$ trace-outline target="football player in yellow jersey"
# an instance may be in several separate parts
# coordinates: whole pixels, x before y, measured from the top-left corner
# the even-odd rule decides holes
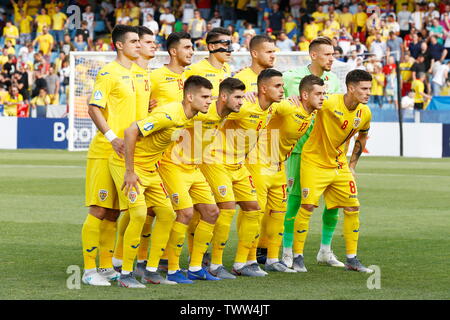
[[[133,74],[136,88],[136,111],[134,120],[140,120],[146,117],[148,113],[151,88],[149,75],[150,71],[148,66],[151,59],[154,58],[156,48],[155,37],[152,31],[145,27],[138,26],[137,29],[139,35],[141,47],[139,51],[139,56],[133,64],[131,70]],[[154,215],[150,207],[142,233],[141,244],[138,250],[138,264],[136,270],[136,275],[142,277],[146,262],[148,253],[149,235]],[[123,248],[123,236],[129,221],[129,212],[125,210],[118,223],[118,229],[117,240],[112,260],[115,270],[120,272],[122,264]],[[116,189],[120,189],[121,185],[116,185]]]
[[[151,92],[152,107],[164,105],[173,102],[180,102],[183,98],[184,71],[186,66],[190,65],[191,63],[194,52],[190,34],[186,32],[174,32],[169,35],[166,41],[167,49],[170,59],[168,64],[151,72],[151,76],[152,94]]]
[[[276,50],[275,41],[267,35],[255,35],[250,41],[249,46],[251,58],[252,59],[251,66],[244,69],[236,74],[234,77],[244,82],[246,88],[246,92],[257,92],[257,78],[260,72],[265,69],[273,67],[275,62],[275,54]]]
[[[123,135],[124,129],[134,120],[129,116],[134,114],[136,95],[131,68],[133,62],[139,55],[140,43],[136,28],[119,25],[114,28],[112,35],[113,42],[117,51],[117,58],[99,71],[94,86],[93,93],[90,100],[88,113],[99,130],[89,146],[86,174],[86,205],[90,209],[82,229],[82,242],[85,271],[82,278],[83,283],[92,285],[109,286],[108,280],[117,279],[117,274],[112,268],[108,268],[110,260],[103,244],[115,236],[115,222],[119,214],[119,209],[116,189],[108,167],[108,158],[110,154],[115,153],[122,157],[124,153],[124,146]],[[106,272],[98,273],[96,267],[96,258],[98,252],[100,259],[100,267],[107,269]],[[112,221],[107,229],[102,220]]]
[[[210,106],[207,114],[199,114],[193,118],[191,123],[187,125],[181,139],[167,150],[162,158],[159,170],[161,177],[167,188],[177,215],[171,237],[177,238],[179,243],[183,243],[182,234],[178,235],[179,230],[187,230],[194,214],[194,207],[200,216],[200,220],[191,231],[194,235],[187,280],[179,270],[179,254],[181,249],[168,254],[168,279],[182,283],[192,283],[192,280],[209,280],[232,279],[236,278],[224,269],[216,272],[215,276],[211,275],[202,264],[202,259],[213,236],[214,225],[219,214],[219,210],[212,195],[211,188],[198,167],[203,161],[203,155],[208,156],[207,148],[214,139],[215,133],[230,113],[239,111],[243,101],[245,86],[239,79],[227,78],[219,84],[219,99]]]
[[[160,215],[166,216],[173,221],[175,217],[168,194],[156,169],[159,161],[166,150],[180,135],[182,130],[198,112],[206,113],[211,102],[211,93],[212,85],[207,79],[197,76],[192,76],[185,82],[184,91],[184,97],[182,102],[175,102],[156,108],[145,119],[133,123],[125,132],[125,162],[126,170],[117,162],[112,162],[110,167],[116,172],[120,172],[124,175],[122,187],[123,192],[119,193],[120,204],[129,208],[130,214],[130,221],[124,234],[124,261],[119,282],[120,286],[137,288],[144,287],[135,278],[132,273],[134,260],[140,241],[141,231],[143,227],[148,207],[152,207],[158,219]],[[181,251],[182,243],[179,238],[184,239],[184,230],[176,222],[165,232],[160,234],[165,236],[154,250],[150,250],[150,257],[144,277],[144,281],[149,273],[156,273],[160,257],[168,242],[169,256]],[[119,160],[116,156],[113,160]],[[116,179],[116,173],[113,174]]]
[[[325,89],[323,80],[315,75],[309,75],[302,79],[299,86],[300,100],[297,106],[287,100],[274,104],[275,111],[266,129],[266,135],[260,135],[257,149],[255,147],[247,159],[259,156],[257,163],[248,163],[247,166],[255,182],[259,204],[261,208],[261,237],[267,238],[267,258],[265,264],[265,271],[296,272],[279,261],[278,255],[281,244],[284,227],[284,217],[286,213],[287,191],[286,176],[284,162],[289,157],[297,142],[306,132],[311,122],[315,110],[320,109],[324,99]],[[255,241],[252,254],[247,259],[256,260],[256,247],[257,241]]]
[[[323,192],[327,208],[344,208],[343,232],[347,256],[345,269],[370,273],[374,271],[363,266],[356,256],[359,231],[359,210],[360,206],[357,196],[357,190],[355,180],[355,168],[359,158],[365,147],[372,114],[367,104],[370,96],[372,81],[372,77],[368,72],[361,70],[353,70],[347,74],[346,79],[347,93],[330,95],[324,102],[322,109],[317,112],[314,127],[310,137],[303,148],[300,178],[302,191],[302,200],[301,207],[295,220],[294,244],[293,248],[294,256],[293,269],[300,272],[306,272],[303,256],[303,250],[308,230],[309,220],[314,208],[318,206],[319,198]],[[346,157],[346,143],[359,131],[349,164]]]
[[[233,52],[231,44],[231,34],[229,30],[220,27],[218,28],[214,28],[207,34],[206,39],[207,47],[209,51],[209,56],[201,61],[186,68],[184,75],[187,78],[192,75],[198,75],[207,78],[213,85],[213,92],[212,90],[213,99],[216,99],[218,95],[219,87],[220,82],[226,78],[231,76],[230,66],[228,64],[231,58],[231,52]]]

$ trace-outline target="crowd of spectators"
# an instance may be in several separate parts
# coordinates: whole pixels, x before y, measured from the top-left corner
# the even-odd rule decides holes
[[[401,77],[402,108],[424,109],[432,96],[449,95],[449,87],[450,13],[450,0],[435,1],[341,0],[174,0],[72,0],[61,2],[57,0],[10,0],[0,10],[0,67],[0,103],[3,107],[5,115],[13,115],[16,109],[18,116],[44,116],[47,106],[66,103],[69,78],[69,67],[68,56],[70,51],[111,51],[110,34],[115,24],[144,25],[155,33],[160,51],[165,49],[165,40],[172,31],[186,31],[191,34],[196,50],[206,50],[205,34],[213,28],[220,26],[228,28],[232,33],[232,45],[235,51],[248,51],[249,40],[256,34],[265,33],[274,38],[279,51],[308,51],[309,42],[318,36],[327,36],[333,40],[336,59],[351,65],[353,69],[365,69],[373,75],[373,85],[370,106],[376,108],[384,108],[388,105],[398,106],[397,86],[397,71]],[[80,19],[67,18],[67,7],[77,5],[80,9]]]

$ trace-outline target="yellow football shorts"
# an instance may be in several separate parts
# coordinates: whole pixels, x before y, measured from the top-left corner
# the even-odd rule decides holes
[[[257,201],[256,188],[252,177],[245,165],[240,165],[230,166],[214,164],[201,164],[200,168],[205,177],[212,189],[216,202],[218,203],[234,201],[238,202],[243,201]]]
[[[346,207],[355,207],[360,206],[357,195],[357,187],[353,175],[347,165],[343,169],[327,168],[322,168],[306,163],[302,162],[301,167],[300,177],[302,204],[311,204],[317,207],[319,203],[319,198],[323,193],[327,208]]]
[[[152,171],[140,166],[135,166],[135,172],[143,183],[139,185],[139,194],[134,190],[127,195],[121,190],[120,190],[124,180],[125,171],[126,171],[125,167],[109,162],[110,170],[116,186],[121,210],[126,210],[130,208],[142,206],[151,207],[172,207],[170,202],[169,195],[157,171]]]
[[[108,159],[87,159],[85,191],[85,206],[97,206],[110,209],[119,209],[119,202],[115,185],[108,166]]]
[[[174,210],[180,210],[193,207],[194,204],[216,204],[210,187],[202,173],[197,166],[179,166],[179,165],[167,162],[162,162],[158,169],[160,175],[168,191]]]
[[[264,210],[270,210],[284,212],[286,211],[287,201],[287,192],[286,175],[284,165],[268,166],[255,164],[257,165],[246,165],[253,178],[256,188],[259,206]]]

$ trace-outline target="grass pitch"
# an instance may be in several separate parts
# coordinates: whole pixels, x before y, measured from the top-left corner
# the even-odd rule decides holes
[[[361,206],[361,223],[359,257],[366,266],[377,265],[380,269],[380,289],[367,289],[369,275],[316,265],[315,258],[320,243],[321,208],[315,211],[311,221],[310,231],[305,249],[305,262],[309,272],[305,274],[271,274],[264,278],[240,278],[236,280],[172,286],[148,285],[147,289],[135,290],[119,288],[115,285],[105,288],[90,287],[82,284],[80,289],[67,289],[68,266],[82,267],[81,238],[81,227],[87,212],[83,206],[84,198],[85,153],[70,153],[65,151],[33,150],[2,151],[0,155],[0,268],[2,275],[0,286],[0,299],[200,299],[248,300],[271,299],[450,299],[448,270],[450,239],[449,235],[450,217],[450,159],[430,159],[363,157],[358,167],[358,187]],[[345,253],[342,232],[342,213],[333,242],[334,251],[342,261]],[[226,267],[231,267],[237,236],[233,228],[224,260]],[[186,266],[186,254],[183,254],[182,264]]]

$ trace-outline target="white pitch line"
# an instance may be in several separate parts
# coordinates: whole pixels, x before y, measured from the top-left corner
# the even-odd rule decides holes
[[[450,176],[434,175],[427,175],[407,174],[401,174],[381,173],[360,173],[356,172],[356,176],[358,177],[359,175],[376,176],[390,176],[407,177],[411,177],[418,178],[416,177],[427,178],[449,178],[450,180]]]
[[[18,164],[14,165],[6,164],[0,164],[0,168],[24,168],[22,167],[29,168],[85,168],[85,166],[81,166],[61,165],[36,165]]]

